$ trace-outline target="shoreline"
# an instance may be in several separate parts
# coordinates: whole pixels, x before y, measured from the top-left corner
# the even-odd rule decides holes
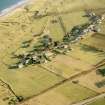
[[[12,12],[21,7],[26,5],[33,0],[23,0],[21,1],[20,1],[17,3],[5,9],[0,12],[0,18],[1,18],[8,15]]]

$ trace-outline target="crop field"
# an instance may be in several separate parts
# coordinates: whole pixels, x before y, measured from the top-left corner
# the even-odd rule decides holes
[[[85,44],[94,48],[96,48],[97,52],[99,49],[100,52],[105,51],[105,40],[104,42],[105,38],[105,35],[100,33],[98,34],[94,34],[89,38],[85,39],[87,40],[82,41],[82,44]]]
[[[55,73],[64,77],[65,78],[69,78],[69,77],[81,72],[89,69],[93,67],[89,64],[83,62],[77,59],[72,59],[74,58],[65,55],[61,55],[57,57],[56,57],[53,61],[43,65],[44,67],[50,71],[54,72]]]
[[[77,78],[76,77],[74,81],[79,81],[79,85],[80,83],[81,85],[86,87],[92,90],[97,92],[98,93],[104,93],[105,91],[105,85],[103,85],[99,87],[95,84],[102,82],[100,83],[103,83],[105,79],[105,76],[103,76],[100,74],[95,70],[94,70],[89,73],[83,76]],[[97,69],[101,69],[105,68],[105,65],[100,67]]]
[[[105,78],[105,77],[104,77],[100,75],[96,74],[96,71],[93,71],[87,75],[85,75],[85,77],[82,76],[75,79],[76,80],[80,81],[79,82],[80,85],[81,83],[81,85],[93,90],[97,92],[97,93],[101,93],[105,92],[105,86],[103,86],[100,88],[95,85],[95,84],[104,80]]]
[[[0,71],[1,73],[0,72],[0,77],[7,83],[9,84],[16,94],[20,96],[20,95],[24,97],[25,98],[26,98],[33,95],[37,94],[46,89],[59,82],[63,80],[63,78],[58,77],[53,74],[52,74],[49,72],[42,69],[43,68],[35,67],[34,66],[24,69],[18,71],[16,70],[7,71],[6,67],[5,66],[3,67],[2,65],[2,70]]]
[[[36,104],[36,105],[40,105],[45,104],[51,105],[55,104],[60,105],[65,105],[72,104],[78,101],[80,101],[87,98],[92,97],[96,95],[97,95],[97,93],[77,84],[73,84],[73,83],[69,81],[67,82],[66,82],[58,87],[52,90],[47,92],[44,94],[37,97],[32,100],[28,101],[30,102],[26,104],[32,105]],[[26,103],[22,104],[22,105],[26,105],[24,104]],[[33,103],[34,101],[34,104]]]
[[[85,45],[85,48],[83,48],[83,45],[79,44],[74,46],[73,45],[73,49],[70,53],[70,54],[67,55],[70,56],[81,61],[91,65],[95,65],[96,64],[105,58],[105,53],[100,51],[94,50],[93,51],[92,47]]]

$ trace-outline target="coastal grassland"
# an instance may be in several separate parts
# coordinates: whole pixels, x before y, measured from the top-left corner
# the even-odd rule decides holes
[[[37,97],[35,97],[31,100],[27,101],[27,104],[35,105],[34,104],[40,105],[44,104],[51,105],[66,105],[70,104],[71,105],[73,103],[75,103],[84,99],[92,97],[96,95],[97,95],[97,93],[77,84],[73,84],[73,83],[69,81],[67,82],[66,82],[59,86],[41,95]],[[24,105],[25,105],[25,103],[21,104]]]
[[[39,10],[43,8],[45,8],[46,4],[47,4],[47,0],[32,0],[30,1],[34,1],[29,5],[24,6],[30,10],[30,11],[34,11]]]
[[[84,3],[86,8],[90,8],[88,9],[95,8],[105,8],[105,4],[104,6],[105,1],[103,0],[99,1],[101,0],[94,0],[96,1],[92,0],[87,0],[89,1],[85,0],[84,1],[82,0]]]
[[[4,81],[10,85],[13,90],[16,94],[16,95],[23,96],[25,98],[35,95],[41,92],[57,83],[61,81],[62,80],[64,79],[60,77],[58,77],[55,75],[37,66],[29,66],[29,67],[18,70],[19,69],[15,70],[17,69],[12,70],[8,69],[7,68],[6,66],[2,64],[3,65],[0,65],[2,69],[0,71],[0,76],[3,80]]]
[[[62,0],[62,2],[61,2],[58,0],[55,1],[58,2],[57,8],[61,8],[60,9],[59,11],[63,11],[61,12],[70,10],[71,12],[76,10],[80,10],[84,8],[85,8],[85,6],[83,2],[81,1],[83,0],[77,0],[79,1],[73,0],[68,0],[64,1]],[[53,1],[54,0],[52,0],[52,1]]]
[[[72,12],[84,10],[89,9],[96,9],[105,8],[105,4],[104,6],[105,1],[103,0],[101,0],[101,3],[100,0],[94,0],[96,1],[92,0],[87,0],[89,1],[85,0],[77,0],[79,1],[75,0],[65,0],[67,1],[61,0],[62,1],[56,0],[54,3],[53,0],[51,0],[54,7],[57,7],[59,10],[59,12],[63,12],[67,11],[71,12],[70,11]]]
[[[51,71],[59,75],[65,77],[63,78],[68,78],[83,71],[90,69],[92,66],[91,65],[81,61],[73,58],[66,55],[60,55],[56,57],[52,62],[48,62],[48,63],[43,65],[44,67],[50,71]]]
[[[50,25],[50,30],[49,28],[51,35],[51,37],[56,41],[58,41],[62,40],[64,34],[59,24],[55,24],[53,25],[54,24]]]
[[[26,23],[22,23],[20,22],[19,24],[7,23],[0,24],[0,57],[1,61],[0,62],[2,62],[2,61],[8,64],[10,64],[15,60],[10,57],[14,56],[12,54],[13,52],[19,54],[26,53],[24,52],[32,50],[32,47],[28,48],[28,49],[21,48],[21,43],[28,40],[32,39],[33,41],[32,45],[33,47],[33,43],[36,43],[37,42],[37,38],[36,38],[32,36],[40,33],[40,32],[46,24],[45,25],[46,19],[42,18],[44,19],[40,19],[36,21],[32,21],[34,22],[30,25],[29,24],[25,25],[24,24]],[[22,29],[22,27],[23,25],[25,29]],[[38,25],[35,25],[36,24]],[[36,27],[38,28],[35,28]]]
[[[16,52],[20,53],[24,53],[28,50],[32,50],[30,49],[23,49],[19,47],[21,47],[21,43],[28,40],[32,39],[34,44],[35,42],[36,44],[37,38],[35,37],[33,37],[43,32],[44,27],[46,27],[46,23],[48,18],[33,19],[31,16],[31,18],[32,20],[27,19],[26,21],[26,18],[22,15],[24,15],[21,10],[20,17],[17,16],[13,18],[12,17],[8,17],[10,18],[4,20],[0,20],[0,58],[5,60],[7,62],[9,61],[5,59],[9,59],[10,55],[11,57],[12,55],[11,53],[16,51]],[[11,60],[12,62],[12,59]]]
[[[50,19],[49,22],[48,29],[50,33],[52,38],[54,39],[52,40],[59,41],[57,40],[61,41],[64,35],[64,33],[60,24],[57,16],[53,16],[48,18]],[[56,21],[54,24],[53,21]]]
[[[105,98],[103,97],[104,98],[100,98],[89,104],[87,105],[104,105],[105,103]]]
[[[68,33],[69,32],[71,31],[71,30],[74,26],[86,23],[88,20],[87,18],[83,17],[85,14],[85,12],[83,11],[73,11],[75,12],[68,13],[65,15],[66,14],[61,15],[63,20],[64,25]]]
[[[39,19],[35,19],[31,16],[32,17],[28,17],[27,14],[25,19],[24,13],[25,12],[22,12],[20,17],[17,17],[5,20],[6,21],[1,21],[0,24],[0,29],[1,35],[5,35],[7,32],[7,36],[9,36],[9,39],[11,35],[13,38],[17,36],[21,36],[25,35],[24,38],[25,40],[26,36],[30,36],[39,34],[41,32],[43,28],[46,24],[47,18]]]

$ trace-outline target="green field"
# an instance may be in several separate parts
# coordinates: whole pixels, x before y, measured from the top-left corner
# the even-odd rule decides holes
[[[69,81],[64,83],[63,84],[56,88],[51,90],[51,91],[46,92],[45,94],[41,95],[38,97],[34,98],[35,101],[36,99],[35,104],[43,105],[42,104],[42,103],[45,104],[51,105],[55,104],[60,105],[66,105],[70,104],[70,105],[79,101],[81,101],[87,98],[92,97],[98,94],[84,87],[77,84],[74,84]],[[50,99],[47,99],[48,98]]]
[[[62,80],[63,80],[62,78],[58,77],[53,74],[49,73],[51,72],[46,71],[41,68],[36,66],[32,66],[19,70],[11,70],[7,69],[4,65],[4,68],[2,65],[2,70],[0,70],[1,74],[0,72],[0,77],[7,83],[9,84],[16,94],[20,96],[20,95],[24,97],[24,98],[37,94],[46,89],[61,81]]]
[[[48,63],[43,65],[44,67],[48,69],[48,70],[53,72],[59,75],[64,77],[65,78],[69,78],[69,77],[79,73],[85,70],[87,70],[91,68],[91,65],[84,62],[80,60],[76,59],[74,59],[68,55],[61,55],[57,56],[55,59],[54,58],[52,62],[48,62]]]
[[[73,45],[73,49],[70,53],[70,54],[67,55],[70,56],[71,56],[76,59],[80,59],[79,60],[84,62],[88,64],[95,65],[96,64],[105,58],[105,52],[103,52],[97,51],[89,48],[91,47],[89,45],[87,49],[87,45],[86,48],[83,48],[83,45],[79,44],[74,46]]]
[[[105,35],[100,33],[95,33],[97,34],[93,34],[92,37],[85,39],[87,40],[82,41],[83,44],[88,44],[86,45],[91,46],[97,49],[97,50],[104,51],[105,51],[105,40],[104,42],[105,38]]]
[[[68,33],[69,32],[70,32],[71,29],[78,24],[79,25],[87,22],[89,20],[86,18],[81,17],[85,15],[85,12],[83,11],[74,11],[74,12],[66,14],[65,16],[65,14],[61,15],[63,20],[64,25]],[[78,16],[78,20],[77,18]]]
[[[91,97],[95,95],[96,95],[96,93],[84,87],[77,84],[74,84],[70,82],[66,82],[66,83],[58,87],[55,91],[58,93],[62,94],[66,97],[75,102],[78,101],[79,101],[85,98]]]

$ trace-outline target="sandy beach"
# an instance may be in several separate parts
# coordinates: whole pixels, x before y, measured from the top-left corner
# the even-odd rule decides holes
[[[1,11],[0,12],[0,18],[1,20],[3,16],[3,18],[9,16],[16,11],[19,10],[26,5],[27,5],[33,1],[31,0],[23,0],[19,2],[14,5],[11,6]]]

